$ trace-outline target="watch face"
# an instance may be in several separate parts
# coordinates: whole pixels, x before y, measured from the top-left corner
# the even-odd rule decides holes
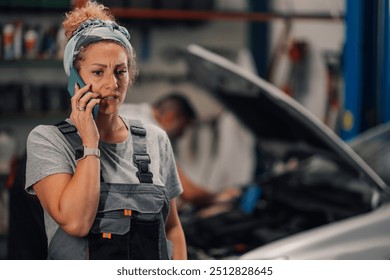
[[[75,159],[77,160],[81,159],[84,155],[84,146],[79,146],[81,147],[76,148],[75,153]]]

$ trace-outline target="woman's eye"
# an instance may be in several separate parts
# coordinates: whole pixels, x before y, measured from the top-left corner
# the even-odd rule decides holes
[[[103,73],[103,71],[98,70],[95,70],[94,72],[93,70],[93,74],[97,76],[101,76]]]
[[[127,70],[123,69],[121,70],[117,70],[116,73],[118,75],[123,75],[127,73]]]

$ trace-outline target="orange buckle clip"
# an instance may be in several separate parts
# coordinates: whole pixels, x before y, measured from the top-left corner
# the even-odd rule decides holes
[[[102,238],[111,239],[112,235],[113,234],[109,233],[103,232],[102,234]]]
[[[124,216],[132,216],[132,210],[128,209],[124,209]]]

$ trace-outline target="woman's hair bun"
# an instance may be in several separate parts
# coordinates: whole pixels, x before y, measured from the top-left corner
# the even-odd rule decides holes
[[[65,18],[63,22],[63,26],[65,30],[65,35],[68,39],[72,37],[73,33],[77,30],[82,23],[88,20],[93,19],[108,20],[115,21],[114,16],[110,12],[108,8],[103,5],[93,1],[87,1],[84,7],[76,8],[70,12],[65,14]]]

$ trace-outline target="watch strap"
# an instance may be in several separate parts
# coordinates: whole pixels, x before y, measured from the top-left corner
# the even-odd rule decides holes
[[[97,148],[89,148],[85,146],[81,146],[77,148],[76,149],[76,160],[78,161],[87,157],[88,156],[95,156],[99,158],[100,158],[100,150]]]
[[[100,149],[98,148],[89,148],[84,146],[84,157],[91,155],[95,156],[99,158],[100,158]]]

